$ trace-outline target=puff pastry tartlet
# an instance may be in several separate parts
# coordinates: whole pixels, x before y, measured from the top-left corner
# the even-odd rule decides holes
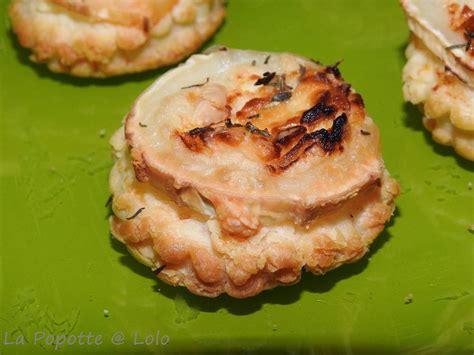
[[[424,115],[423,120],[424,125],[432,134],[433,139],[439,143],[452,146],[459,155],[470,160],[474,160],[474,0],[400,0],[407,15],[408,23],[412,33],[412,39],[406,51],[408,61],[403,71],[404,95],[406,100],[419,106]]]
[[[362,98],[342,78],[337,66],[326,66],[295,55],[224,49],[193,56],[183,65],[165,74],[138,98],[120,130],[111,139],[116,161],[110,176],[110,187],[113,197],[112,234],[126,245],[139,260],[157,271],[158,277],[170,284],[185,286],[195,294],[213,297],[223,293],[236,297],[248,297],[278,285],[290,285],[299,281],[302,269],[319,274],[362,257],[393,213],[398,184],[387,174],[380,152],[378,128],[366,114]]]
[[[105,77],[142,71],[177,62],[198,49],[200,45],[212,35],[223,21],[225,14],[224,0],[41,0],[13,0],[9,9],[13,30],[18,36],[21,45],[32,50],[31,59],[35,62],[46,63],[50,70],[85,77]]]

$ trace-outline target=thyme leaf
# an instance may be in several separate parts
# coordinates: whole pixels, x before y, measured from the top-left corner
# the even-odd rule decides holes
[[[307,70],[306,67],[300,64],[299,67],[299,73],[300,79],[303,78],[306,73]]]
[[[107,200],[105,204],[105,206],[106,208],[111,206],[113,199],[113,194],[110,194],[110,195]]]
[[[180,89],[187,89],[195,87],[201,87],[207,84],[208,82],[209,84],[209,77],[207,77],[205,82],[198,84],[196,84],[188,86],[183,87]]]
[[[160,266],[154,270],[153,270],[156,275],[158,275],[165,269],[167,265],[165,264],[164,264]]]
[[[446,47],[447,50],[451,50],[463,48],[467,48],[468,51],[471,44],[471,43],[469,40],[468,42],[459,44],[457,44]]]
[[[135,218],[145,210],[145,207],[142,207],[140,208],[131,216],[125,219],[130,220],[131,220]]]
[[[273,96],[271,101],[274,102],[281,102],[289,100],[292,96],[292,93],[288,91],[286,91],[278,93]]]
[[[215,131],[214,130],[214,128],[210,127],[199,127],[192,129],[188,132],[189,134],[190,135],[194,137],[194,136],[198,136],[204,133],[211,132]]]
[[[263,77],[257,80],[254,85],[256,86],[263,85],[268,85],[274,78],[276,74],[276,72],[271,72],[273,73],[267,72],[266,71],[263,75]]]
[[[261,130],[251,123],[249,122],[247,122],[245,126],[246,129],[252,133],[260,134],[261,135],[267,138],[271,138],[271,134],[269,133],[267,129],[263,130]]]
[[[225,118],[225,124],[226,128],[238,127],[242,127],[242,125],[237,123],[232,123],[231,119],[227,118],[226,120]]]

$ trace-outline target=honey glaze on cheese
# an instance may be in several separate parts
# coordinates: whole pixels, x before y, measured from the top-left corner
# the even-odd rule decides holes
[[[237,89],[228,94],[224,103],[223,96],[224,89],[219,85],[205,83],[191,86],[198,89],[187,94],[191,102],[197,97],[210,99],[197,103],[192,122],[208,123],[185,131],[175,131],[177,135],[188,149],[194,152],[211,155],[218,154],[225,144],[239,149],[250,159],[257,158],[266,164],[267,168],[274,173],[281,173],[307,154],[334,154],[344,149],[343,142],[348,133],[347,124],[351,109],[363,112],[363,102],[361,96],[352,92],[349,84],[342,81],[337,65],[313,69],[309,69],[301,65],[298,71],[279,73],[265,71],[260,77],[254,74],[246,77],[238,72],[236,80],[247,79],[243,86],[253,85],[257,89],[252,92]]]

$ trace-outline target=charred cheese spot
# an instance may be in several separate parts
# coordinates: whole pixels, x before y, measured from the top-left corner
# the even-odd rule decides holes
[[[265,97],[261,98],[254,98],[248,101],[241,110],[237,112],[237,118],[241,119],[245,119],[250,116],[256,115],[257,114],[263,109],[265,105],[269,104],[271,101],[271,97]]]
[[[279,145],[286,146],[292,142],[295,139],[303,134],[307,131],[306,127],[302,126],[294,126],[289,128],[283,129],[279,132],[277,137],[275,143]]]
[[[341,76],[337,65],[316,70],[309,70],[287,73],[266,72],[253,84],[260,87],[257,92],[267,91],[266,96],[248,98],[239,111],[232,115],[232,109],[228,104],[233,104],[236,98],[247,96],[241,92],[233,92],[227,97],[228,111],[228,119],[203,127],[198,127],[183,133],[178,133],[186,147],[197,154],[214,145],[225,144],[255,154],[274,173],[281,173],[306,155],[314,152],[313,147],[318,145],[326,155],[343,151],[342,143],[350,115],[352,111],[358,116],[365,114],[363,101],[360,95],[352,92],[349,84],[340,80]],[[308,108],[294,107],[293,97],[306,99],[314,103]],[[286,83],[287,75],[291,78],[298,78],[298,84],[294,90]]]
[[[216,135],[216,140],[219,142],[225,143],[225,144],[233,146],[238,146],[243,140],[246,134],[244,129],[234,129],[232,130],[228,130],[220,132]]]
[[[342,142],[346,125],[348,120],[346,115],[344,113],[333,121],[332,127],[329,131],[324,128],[310,133],[306,133],[285,155],[268,165],[271,172],[280,173],[287,169],[306,154],[312,148],[317,145],[321,147],[325,153],[331,153],[335,151],[335,147]]]
[[[324,91],[324,93],[316,104],[308,110],[304,112],[301,118],[300,122],[303,124],[309,124],[313,123],[323,117],[327,117],[332,115],[336,110],[334,106],[329,106],[328,102],[330,95],[330,91]]]
[[[144,17],[143,20],[143,25],[142,23],[143,30],[145,33],[149,33],[150,29],[150,21],[148,17]]]
[[[450,17],[451,21],[450,25],[453,30],[462,33],[466,41],[464,45],[465,49],[471,56],[474,55],[474,43],[473,45],[474,37],[474,10],[467,5],[462,6],[462,10],[459,4],[454,3],[448,6],[448,10]]]
[[[180,137],[183,142],[186,146],[186,147],[195,152],[201,152],[205,147],[207,138],[210,137],[215,130],[211,127],[203,127],[201,128],[195,128],[184,134],[181,134]]]

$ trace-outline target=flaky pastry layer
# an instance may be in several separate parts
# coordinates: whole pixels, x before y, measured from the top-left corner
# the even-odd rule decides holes
[[[36,62],[46,63],[50,70],[83,77],[105,77],[142,71],[174,63],[198,49],[201,44],[210,37],[222,22],[225,15],[225,8],[222,0],[87,0],[83,1],[59,0],[14,0],[9,8],[13,31],[17,34],[21,45],[32,50],[31,59]]]
[[[403,88],[405,99],[410,102],[419,106],[424,114],[423,122],[426,128],[432,132],[433,139],[438,143],[452,146],[458,154],[467,159],[474,160],[474,89],[463,82],[454,74],[415,37],[406,50],[408,61],[403,72],[404,87]]]
[[[214,207],[201,199],[202,206],[195,209],[177,203],[165,191],[138,181],[130,161],[129,151],[120,129],[112,140],[115,151],[116,161],[110,176],[110,188],[113,195],[113,205],[114,215],[111,219],[112,233],[119,240],[124,243],[135,257],[153,269],[160,270],[158,277],[169,284],[184,286],[195,294],[212,297],[225,293],[238,298],[249,297],[279,285],[290,285],[299,281],[303,269],[320,275],[345,263],[356,261],[366,253],[370,244],[382,230],[394,211],[394,199],[399,193],[398,185],[386,172],[380,182],[371,185],[343,203],[335,210],[319,216],[306,229],[290,222],[268,221],[255,236],[247,238],[237,238],[223,234],[215,215]]]

